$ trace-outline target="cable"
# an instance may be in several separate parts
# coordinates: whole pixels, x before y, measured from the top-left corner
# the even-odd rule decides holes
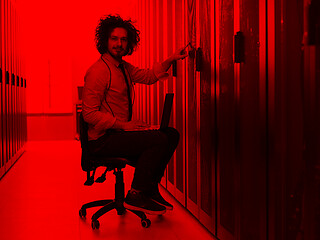
[[[112,110],[112,109],[106,99],[106,92],[110,89],[111,83],[111,70],[109,66],[102,57],[101,55],[101,58],[103,62],[104,62],[107,67],[108,67],[109,71],[110,78],[109,85],[104,92],[104,97],[101,102],[100,107],[101,107],[103,99],[105,101],[111,112],[114,118],[115,116]]]

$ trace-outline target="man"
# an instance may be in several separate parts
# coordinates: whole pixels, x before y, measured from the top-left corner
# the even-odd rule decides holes
[[[179,50],[161,64],[155,64],[153,69],[140,69],[123,60],[122,56],[131,55],[140,41],[139,32],[133,25],[131,20],[124,20],[118,16],[109,15],[101,19],[96,29],[95,37],[97,49],[102,57],[90,67],[85,76],[85,83],[83,93],[83,104],[82,111],[84,119],[89,125],[88,135],[90,151],[112,157],[124,157],[130,160],[135,169],[131,188],[125,199],[124,206],[129,209],[142,211],[149,214],[161,214],[173,208],[159,193],[158,185],[164,173],[166,167],[177,146],[179,139],[179,133],[173,128],[168,128],[164,130],[141,130],[147,125],[141,122],[131,120],[132,114],[132,98],[133,92],[132,83],[153,84],[161,78],[169,76],[167,72],[173,62],[180,59],[184,59],[187,55],[182,49]]]

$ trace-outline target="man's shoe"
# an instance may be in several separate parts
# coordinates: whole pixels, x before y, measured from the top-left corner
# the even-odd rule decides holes
[[[159,191],[160,190],[157,190],[155,191],[150,194],[150,198],[155,202],[160,205],[164,206],[166,209],[167,210],[173,210],[173,205],[166,201],[161,195]]]
[[[145,193],[130,190],[127,195],[124,201],[124,207],[130,210],[141,211],[147,214],[161,215],[165,213],[166,212],[166,208],[164,206],[160,205],[144,194]]]

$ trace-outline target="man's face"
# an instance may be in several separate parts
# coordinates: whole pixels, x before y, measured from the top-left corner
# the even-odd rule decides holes
[[[123,28],[115,28],[111,33],[109,38],[108,41],[108,50],[111,55],[115,58],[119,60],[126,54],[127,50],[128,43],[127,30]]]

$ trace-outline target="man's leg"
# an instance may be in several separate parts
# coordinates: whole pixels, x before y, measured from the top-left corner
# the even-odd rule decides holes
[[[161,132],[162,131],[134,131],[130,132],[120,131],[110,131],[98,140],[90,143],[92,151],[110,157],[126,157],[131,160],[136,169],[134,174],[134,178],[132,184],[132,188],[144,193],[148,193],[152,191],[154,186],[160,181],[167,164],[169,161],[178,143],[179,135],[176,130],[172,129]],[[128,194],[126,199],[131,199],[132,205],[134,204],[134,196]],[[132,209],[136,211],[140,209]],[[138,198],[142,198],[139,195]]]
[[[179,142],[180,135],[178,131],[176,129],[172,128],[168,128],[164,130],[161,131],[166,134],[168,142],[168,148],[166,153],[164,157],[164,160],[161,165],[156,174],[156,183],[152,186],[151,191],[147,193],[151,198],[153,200],[157,203],[163,206],[168,210],[172,210],[173,209],[173,205],[166,201],[161,195],[159,191],[159,187],[158,184],[160,183],[161,179],[163,176],[167,165],[172,157],[173,154]]]
[[[160,130],[167,136],[168,144],[168,148],[166,153],[162,162],[162,164],[157,173],[157,178],[156,182],[159,183],[160,183],[162,177],[163,177],[166,167],[167,166],[175,151],[179,142],[180,135],[178,131],[174,128],[169,127],[164,130]]]
[[[107,134],[95,141],[90,141],[90,150],[98,154],[108,157],[124,157],[129,159],[135,167],[135,172],[132,187],[142,191],[148,191],[153,183],[159,180],[159,174],[163,174],[166,165],[170,159],[166,159],[169,157],[168,147],[169,141],[167,136],[164,132],[156,131],[109,131]]]

